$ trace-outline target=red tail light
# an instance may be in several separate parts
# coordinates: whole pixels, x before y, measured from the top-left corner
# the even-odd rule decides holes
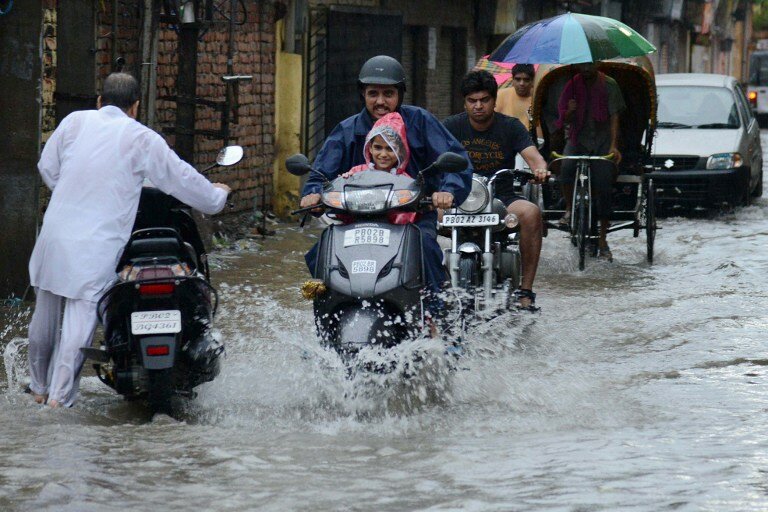
[[[750,91],[748,94],[748,98],[749,102],[753,107],[757,106],[757,101],[758,95],[757,91]]]
[[[168,345],[149,345],[146,349],[147,356],[166,356],[170,354],[170,349]]]
[[[173,293],[175,289],[175,284],[171,282],[167,283],[157,283],[139,284],[139,293],[143,296],[164,295],[168,295]]]

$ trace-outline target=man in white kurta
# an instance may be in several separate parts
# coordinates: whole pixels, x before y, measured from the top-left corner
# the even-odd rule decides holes
[[[160,135],[135,120],[138,107],[139,87],[135,79],[128,74],[114,73],[107,78],[96,110],[74,112],[64,119],[45,145],[38,167],[43,180],[53,193],[29,265],[31,284],[36,288],[37,301],[29,329],[30,390],[39,404],[47,401],[52,407],[72,405],[76,398],[83,357],[79,349],[90,345],[96,325],[96,303],[108,284],[114,280],[118,259],[130,235],[137,211],[143,180],[147,177],[159,189],[204,213],[215,214],[224,207],[229,190],[225,184],[213,184],[175,154]]]

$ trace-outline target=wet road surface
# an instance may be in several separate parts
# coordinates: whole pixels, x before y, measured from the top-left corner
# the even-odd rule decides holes
[[[82,400],[75,409],[54,411],[36,406],[14,386],[0,388],[0,510],[70,511],[109,510],[442,510],[511,511],[674,510],[751,511],[768,509],[768,352],[768,197],[716,219],[661,219],[654,266],[645,263],[645,241],[626,232],[609,236],[615,260],[612,264],[592,259],[580,273],[569,241],[553,232],[545,241],[536,287],[542,315],[503,316],[470,337],[460,371],[450,371],[443,363],[439,344],[428,339],[416,342],[420,351],[433,355],[434,365],[413,381],[348,381],[336,356],[318,346],[309,303],[300,298],[299,287],[306,276],[303,255],[319,232],[283,226],[275,237],[251,242],[252,248],[216,253],[213,279],[222,299],[215,329],[228,346],[222,373],[189,407],[181,424],[168,419],[148,422],[141,405],[126,403],[94,377],[84,378]],[[23,333],[28,316],[20,314],[0,328],[5,344],[13,332]],[[8,368],[25,370],[23,362],[8,356]]]

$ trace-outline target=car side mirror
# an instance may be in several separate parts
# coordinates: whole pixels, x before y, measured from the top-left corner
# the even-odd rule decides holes
[[[286,168],[288,172],[296,176],[302,176],[308,173],[312,170],[308,158],[304,155],[299,153],[288,157],[285,161]]]
[[[216,159],[216,163],[221,166],[230,166],[238,163],[242,159],[244,152],[243,147],[236,145],[223,147],[219,152]]]

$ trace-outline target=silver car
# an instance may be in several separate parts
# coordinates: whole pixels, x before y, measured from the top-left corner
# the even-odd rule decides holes
[[[714,74],[661,74],[656,77],[658,100],[658,129],[653,145],[654,180],[660,207],[666,211],[670,208],[703,209],[749,204],[752,198],[762,196],[762,154],[759,126],[742,89],[734,77]]]

